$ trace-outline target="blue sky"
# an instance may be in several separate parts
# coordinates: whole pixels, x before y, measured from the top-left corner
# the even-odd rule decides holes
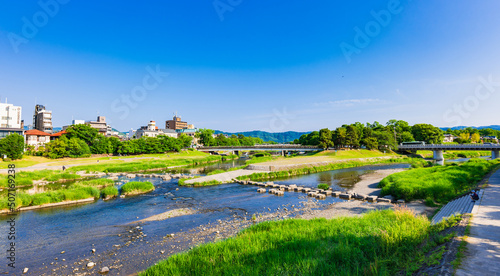
[[[412,123],[430,123],[440,126],[499,124],[500,76],[500,18],[498,14],[500,2],[489,0],[473,3],[469,1],[320,1],[265,1],[233,0],[199,1],[125,1],[116,2],[63,0],[20,1],[0,0],[0,100],[23,106],[23,119],[30,124],[35,103],[45,104],[53,113],[53,125],[58,126],[68,125],[72,119],[93,120],[98,114],[106,117],[113,127],[124,131],[144,125],[151,119],[161,126],[177,111],[182,118],[198,127],[232,131],[261,130],[276,132],[291,130],[309,131],[327,127],[331,129],[346,123],[378,121],[384,123],[390,119],[401,119]]]

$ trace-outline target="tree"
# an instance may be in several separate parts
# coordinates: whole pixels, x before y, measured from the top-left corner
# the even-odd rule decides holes
[[[473,133],[471,136],[471,142],[474,143],[479,143],[480,141],[480,137],[479,133]]]
[[[345,146],[346,144],[346,136],[347,138],[346,128],[342,127],[340,127],[336,129],[333,135],[333,139],[335,146],[336,144],[338,149],[340,146],[340,148]]]
[[[90,149],[93,154],[105,154],[112,153],[113,151],[111,143],[109,139],[101,134],[97,134],[95,138],[91,141],[90,145]]]
[[[425,141],[426,143],[433,144],[439,144],[443,142],[444,137],[443,133],[440,129],[429,124],[417,124],[412,127],[412,133],[414,137],[417,141]]]
[[[351,125],[350,125],[346,127],[346,144],[352,147],[353,148],[359,148],[360,144],[360,136],[358,132],[359,131],[355,126]]]
[[[370,150],[377,149],[378,147],[378,143],[377,139],[373,137],[368,137],[370,138],[366,138],[363,140],[363,144],[367,147],[366,148]]]
[[[54,159],[57,158],[62,158],[68,156],[68,154],[66,149],[68,145],[68,141],[69,139],[64,136],[61,136],[61,138],[48,142],[45,147],[45,151],[43,155],[46,157]]]
[[[76,138],[72,138],[70,139],[69,139],[66,145],[66,152],[68,156],[73,158],[82,157],[86,157],[90,156],[90,151],[89,147],[83,140]]]
[[[25,145],[23,136],[20,135],[16,133],[13,133],[8,135],[4,138],[0,140],[0,151],[2,155],[6,155],[8,159],[9,158],[13,160],[20,159],[22,158],[24,151]]]
[[[66,131],[66,135],[69,139],[74,138],[78,138],[86,142],[88,144],[87,145],[91,146],[94,141],[97,137],[98,133],[98,130],[86,124],[76,124],[78,125],[73,125],[67,128]]]
[[[326,128],[319,130],[319,146],[324,149],[328,149],[329,147],[333,147],[334,144],[332,140],[332,135],[331,131],[327,128]]]
[[[407,131],[403,131],[398,138],[398,143],[406,142],[410,142],[415,141],[415,140],[411,132]]]
[[[199,139],[199,142],[205,146],[210,146],[215,145],[215,141],[212,135],[214,134],[214,131],[210,129],[201,129],[196,132],[195,137]]]
[[[179,139],[181,143],[182,147],[182,148],[186,148],[190,147],[193,139],[192,137],[185,134],[181,134],[177,139]]]

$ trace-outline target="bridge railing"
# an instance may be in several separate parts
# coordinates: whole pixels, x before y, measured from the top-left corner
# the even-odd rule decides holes
[[[457,145],[451,144],[427,144],[425,145],[399,145],[398,148],[401,149],[465,149],[486,150],[495,150],[500,149],[500,145],[496,144],[455,144]]]
[[[232,150],[230,149],[248,148],[253,149],[251,148],[258,149],[316,149],[320,150],[321,148],[314,146],[291,145],[290,145],[258,145],[254,146],[223,146],[203,147],[198,147],[198,149],[215,149],[213,150],[220,149],[225,149]]]

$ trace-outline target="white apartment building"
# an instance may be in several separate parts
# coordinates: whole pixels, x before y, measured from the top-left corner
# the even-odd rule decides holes
[[[22,127],[21,124],[21,114],[22,108],[19,106],[15,106],[12,104],[4,103],[0,103],[0,128],[10,128],[19,129]]]

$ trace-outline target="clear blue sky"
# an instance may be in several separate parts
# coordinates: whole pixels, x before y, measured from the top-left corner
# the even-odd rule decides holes
[[[150,120],[156,120],[161,127],[177,111],[181,118],[199,127],[233,131],[257,130],[278,131],[308,131],[327,127],[331,129],[345,123],[378,121],[384,123],[390,119],[403,119],[412,124],[426,122],[439,126],[500,124],[500,16],[500,1],[490,0],[477,2],[465,1],[299,1],[222,0],[218,1],[94,1],[42,0],[42,6],[35,1],[0,1],[0,100],[23,106],[23,120],[31,122],[35,102],[46,105],[53,113],[54,126],[68,125],[73,119],[93,120],[99,114],[107,117],[114,128],[124,131],[144,125]],[[479,79],[493,79],[493,84],[485,86]],[[152,77],[150,71],[161,71]]]

